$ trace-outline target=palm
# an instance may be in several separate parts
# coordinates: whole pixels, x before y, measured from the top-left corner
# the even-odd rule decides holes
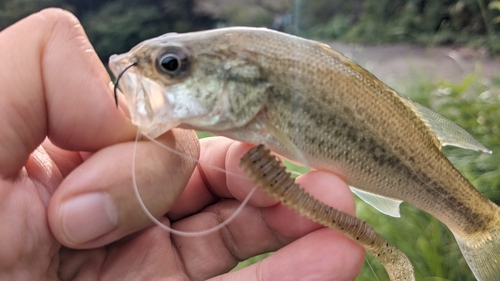
[[[51,233],[47,218],[47,207],[52,191],[56,188],[62,177],[56,166],[50,165],[48,155],[37,150],[30,158],[16,179],[1,179],[0,184],[0,204],[2,210],[0,214],[0,220],[4,226],[0,230],[2,239],[0,245],[0,268],[10,268],[10,272],[3,272],[9,274],[30,274],[30,276],[17,276],[17,278],[26,280],[38,278],[42,276],[56,277],[59,263],[59,253],[60,245]]]
[[[81,280],[114,280],[126,277],[130,280],[150,280],[161,278],[205,280],[228,271],[240,260],[262,252],[277,250],[317,227],[278,205],[262,208],[248,206],[234,223],[230,224],[223,232],[195,238],[173,236],[157,227],[150,227],[103,246],[77,250],[62,246],[52,234],[48,224],[47,207],[52,195],[66,176],[85,163],[88,155],[76,152],[63,151],[45,142],[48,153],[41,147],[33,153],[16,180],[2,180],[0,188],[2,200],[0,218],[8,227],[2,227],[0,235],[4,243],[0,244],[0,267],[10,269],[2,274],[10,280],[71,280],[77,278]],[[195,177],[186,187],[187,192],[171,210],[168,215],[176,220],[174,227],[183,230],[195,230],[192,226],[205,228],[213,226],[234,212],[239,203],[235,200],[223,200],[214,204],[213,197],[211,207],[204,204],[198,206],[194,214],[184,207],[197,200],[207,187],[200,183],[200,179]],[[307,252],[318,255],[313,267],[332,269],[331,261],[322,259],[318,249],[328,250],[338,247],[339,236],[325,230],[312,232],[273,255],[274,260],[267,263],[275,266],[283,263],[282,272],[271,268],[267,275],[282,277],[287,274],[296,275],[294,262],[302,263],[301,258],[289,253],[297,252],[307,256]],[[219,180],[220,174],[206,171],[209,184],[215,193],[224,194],[229,186],[219,187],[212,181]],[[267,265],[263,263],[247,272],[236,273],[237,279],[246,278],[255,279],[255,272],[266,272]],[[262,195],[257,194],[255,204],[268,206],[270,201],[262,200]],[[221,140],[203,143],[202,148],[221,142]],[[308,266],[304,264],[300,272],[308,276]],[[233,167],[239,156],[225,163]],[[240,155],[246,148],[241,146],[234,147]],[[347,271],[342,273],[350,276],[357,271]],[[235,183],[232,188],[242,188],[242,184]],[[170,220],[163,218],[163,223],[168,224]],[[360,258],[358,249],[355,261]],[[337,268],[345,266],[340,262]],[[226,179],[224,183],[232,184]]]
[[[77,278],[81,280],[118,280],[127,277],[128,280],[155,280],[155,277],[167,278],[180,273],[177,262],[178,260],[172,249],[167,233],[155,227],[151,227],[136,234],[113,243],[106,246],[87,250],[75,250],[63,247],[58,251],[61,258],[60,275],[65,280]]]
[[[176,268],[169,268],[169,261],[176,261],[169,240],[164,237],[169,234],[155,228],[148,229],[127,239],[106,246],[88,250],[73,250],[62,246],[51,233],[48,223],[47,214],[47,208],[51,195],[62,181],[65,173],[82,163],[80,154],[76,152],[54,151],[47,153],[43,148],[39,148],[32,155],[24,168],[16,179],[8,179],[0,181],[1,202],[2,210],[0,214],[0,220],[6,225],[0,229],[0,236],[4,243],[0,243],[0,268],[9,268],[11,272],[3,274],[15,274],[13,279],[40,280],[43,276],[50,280],[55,279],[58,275],[64,279],[78,277],[64,275],[74,273],[76,268],[86,269],[75,271],[84,276],[78,276],[89,280],[96,277],[127,276],[132,277],[131,273],[147,264],[151,268],[155,264],[162,263],[157,269],[170,273],[177,272]],[[69,161],[58,161],[49,156],[55,152]],[[19,276],[28,272],[30,276]],[[153,274],[157,270],[153,270],[148,273]]]

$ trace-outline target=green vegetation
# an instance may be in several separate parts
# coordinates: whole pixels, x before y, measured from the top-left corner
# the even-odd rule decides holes
[[[195,0],[70,0],[1,0],[0,5],[0,31],[26,16],[47,7],[59,7],[72,12],[79,18],[86,31],[89,38],[102,61],[106,63],[111,54],[125,52],[141,41],[169,32],[183,32],[213,28],[215,24],[215,20],[203,14],[195,13]]]
[[[177,0],[173,1],[141,0],[115,0],[113,1],[106,1],[94,12],[86,13],[81,17],[83,25],[89,37],[102,61],[107,62],[109,56],[113,54],[127,51],[141,41],[169,32],[185,32],[206,29],[213,27],[214,21],[206,16],[193,14],[193,9],[194,1]]]
[[[498,17],[500,11],[498,1],[478,0],[445,0],[441,1],[407,0],[400,1],[386,0],[358,0],[346,2],[339,0],[318,0],[306,5],[303,26],[305,33],[321,38],[341,39],[345,41],[370,44],[405,42],[427,45],[438,45],[445,44],[468,45],[474,47],[485,47],[492,53],[500,52],[499,22]]]
[[[2,0],[0,4],[0,30],[8,26],[23,17],[47,7],[60,7],[74,13],[82,22],[91,40],[102,60],[106,62],[110,54],[124,52],[142,40],[168,32],[182,32],[214,28],[219,25],[274,26],[279,29],[294,32],[304,36],[368,44],[404,42],[429,45],[453,44],[484,48],[495,54],[500,52],[500,0],[438,0],[434,1],[422,0],[317,0],[313,1],[295,0],[131,0]],[[282,26],[275,26],[278,18],[283,19]],[[294,3],[301,3],[297,8]]]

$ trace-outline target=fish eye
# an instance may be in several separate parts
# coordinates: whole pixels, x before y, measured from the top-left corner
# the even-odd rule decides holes
[[[173,72],[177,71],[179,68],[181,63],[178,57],[174,55],[169,55],[164,57],[163,57],[161,61],[161,65],[166,71]]]
[[[189,62],[188,57],[185,53],[180,50],[167,50],[159,55],[157,61],[157,67],[160,72],[167,74],[172,77],[176,77],[186,73],[189,67]]]

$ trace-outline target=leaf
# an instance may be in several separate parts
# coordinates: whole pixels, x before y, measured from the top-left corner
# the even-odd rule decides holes
[[[495,2],[491,2],[488,6],[488,8],[492,10],[497,9],[495,10],[500,10],[500,1],[493,1]]]

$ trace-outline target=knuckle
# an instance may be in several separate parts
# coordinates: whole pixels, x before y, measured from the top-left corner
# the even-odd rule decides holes
[[[78,37],[78,35],[83,34],[83,29],[78,19],[73,14],[68,11],[62,9],[56,8],[47,8],[36,14],[42,21],[41,25],[45,25],[45,30],[49,30],[48,35],[48,39],[51,40],[55,37],[71,38]]]
[[[35,16],[36,16],[44,20],[46,25],[52,25],[56,26],[59,25],[63,26],[67,25],[70,26],[74,26],[75,24],[79,24],[79,20],[70,12],[69,11],[58,8],[46,8],[35,14]]]

